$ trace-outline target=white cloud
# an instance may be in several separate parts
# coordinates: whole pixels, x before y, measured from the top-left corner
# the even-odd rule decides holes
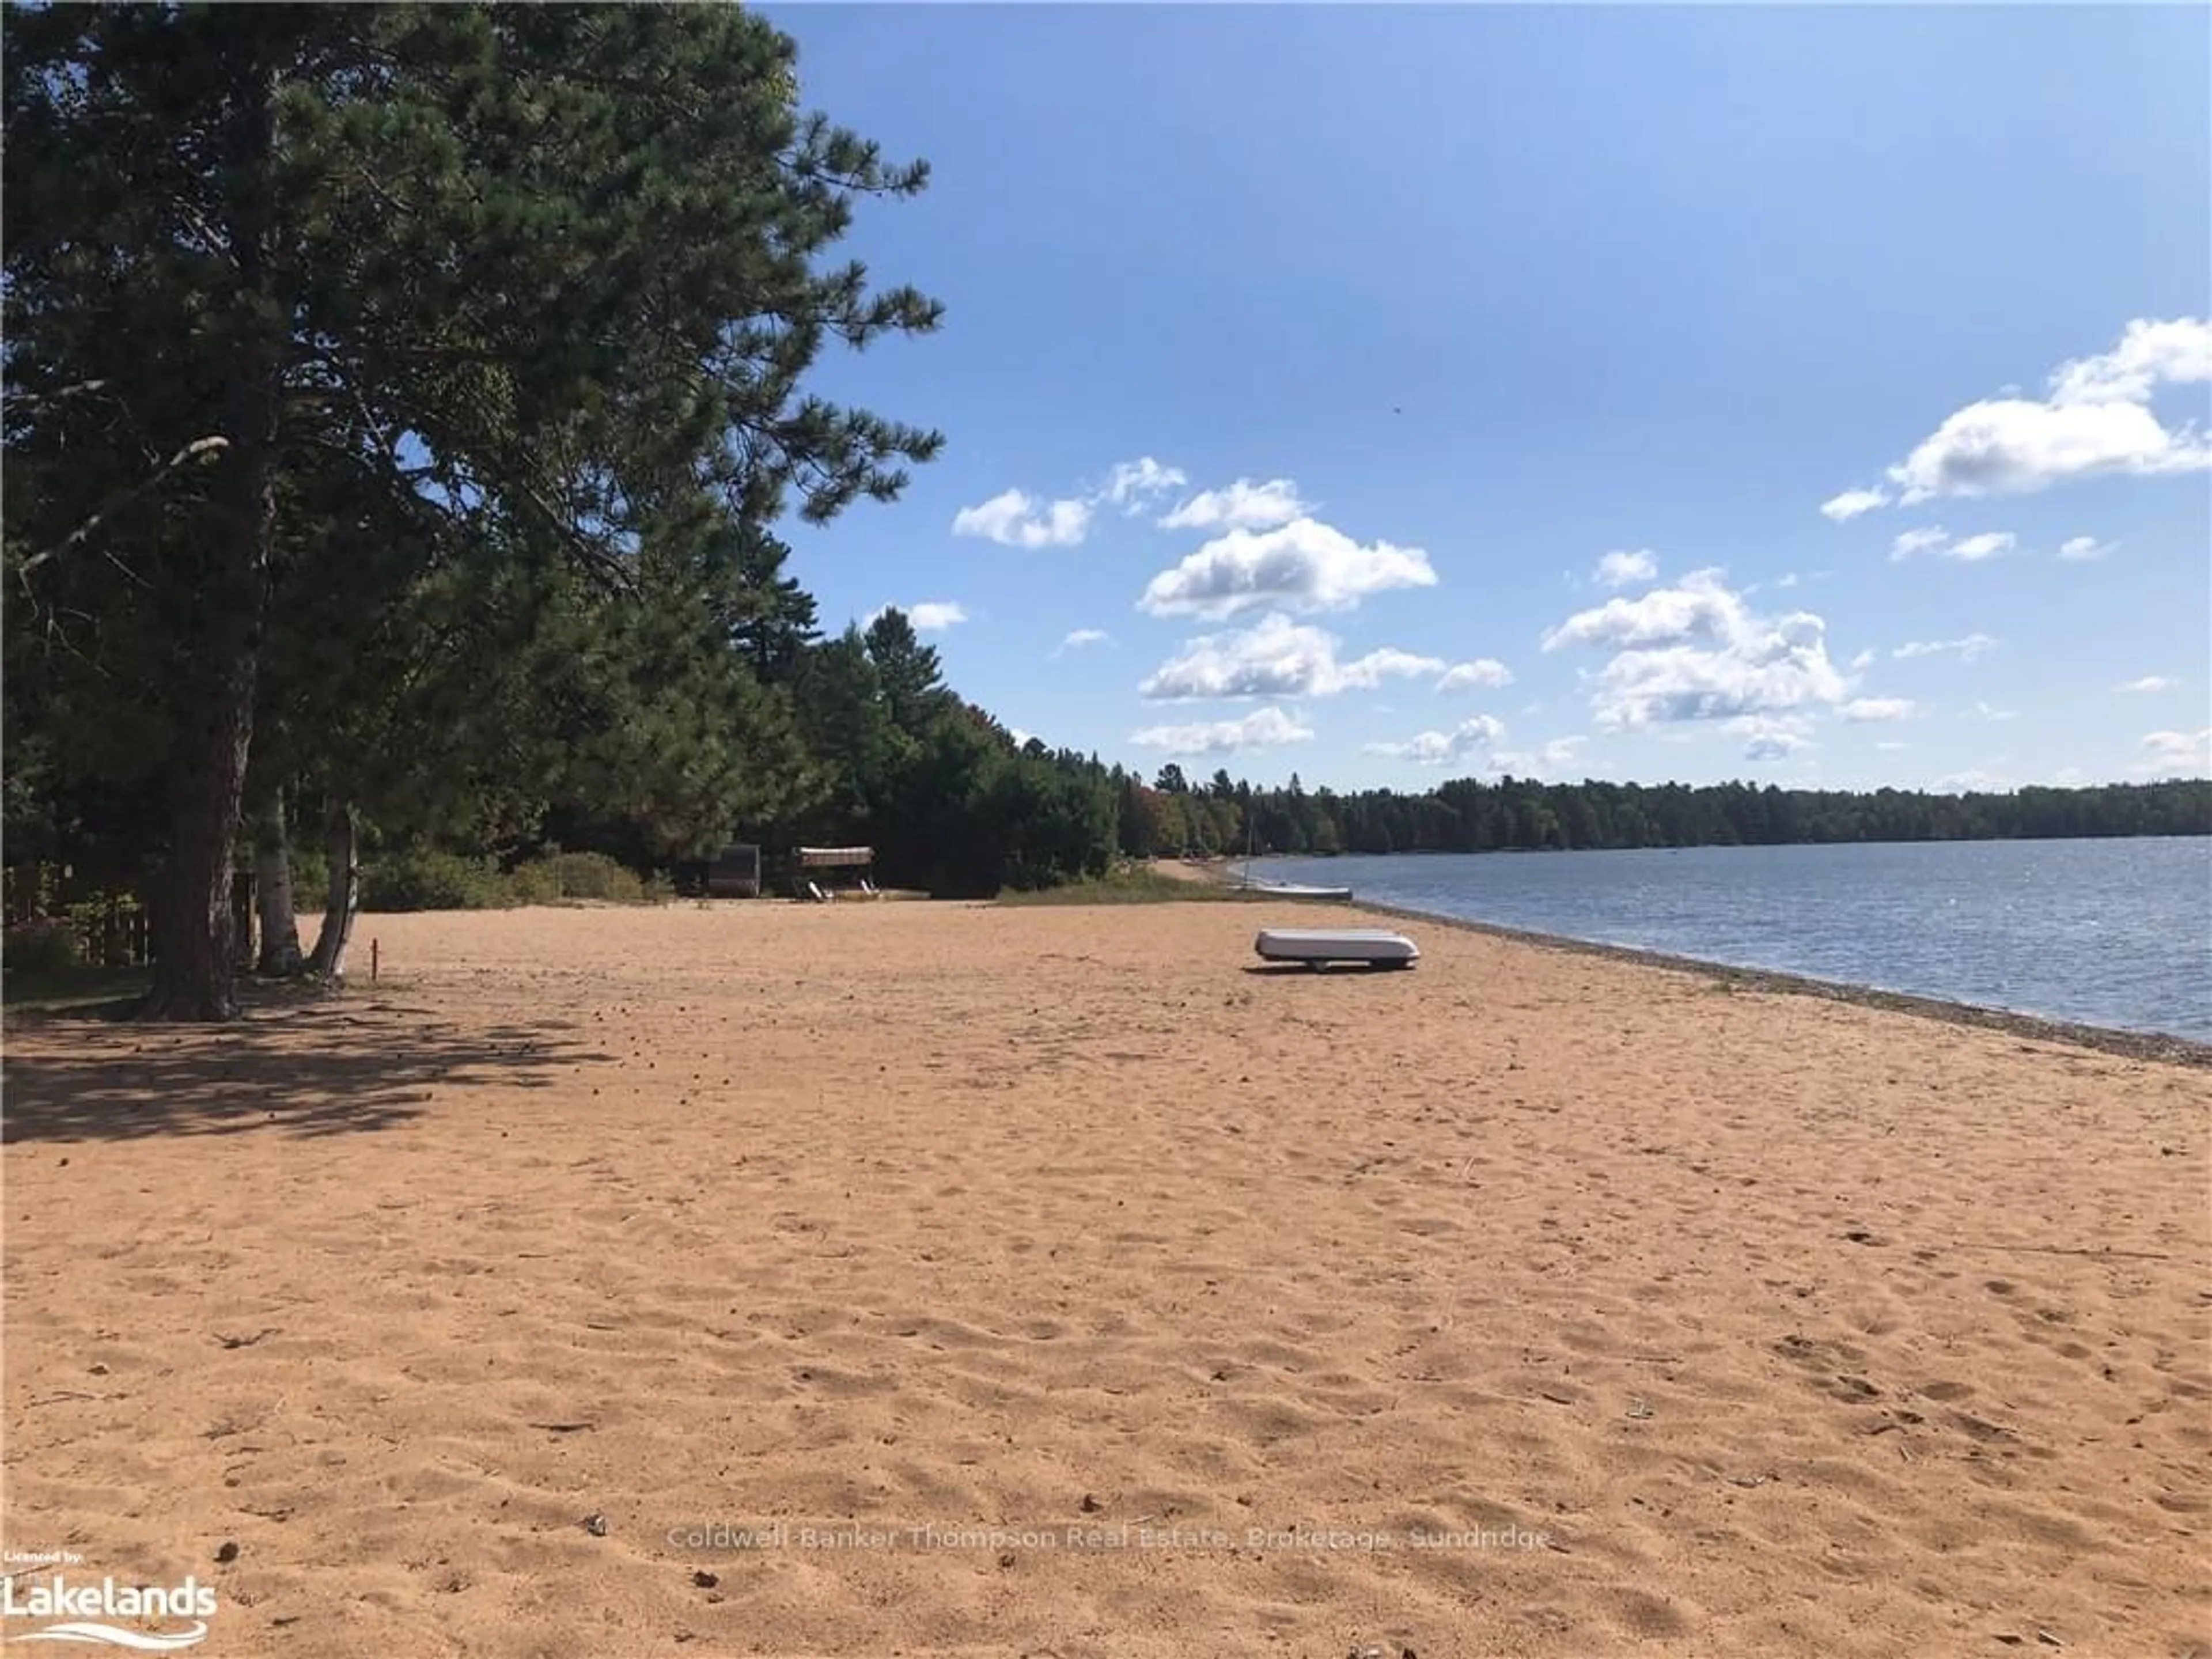
[[[2018,539],[2013,532],[1989,532],[1966,538],[1958,542],[1945,551],[1945,556],[1962,562],[1978,562],[2000,556],[2014,550]]]
[[[1542,648],[1548,652],[1570,645],[1647,646],[1699,638],[1720,641],[1741,629],[1748,623],[1748,611],[1741,597],[1727,589],[1721,571],[1709,568],[1688,573],[1674,587],[1653,589],[1635,600],[1615,597],[1602,605],[1577,613],[1541,635]]]
[[[1444,662],[1386,647],[1350,661],[1339,660],[1340,640],[1324,630],[1273,613],[1251,629],[1196,637],[1139,687],[1142,696],[1158,701],[1218,698],[1329,696],[1350,690],[1375,690],[1387,678],[1407,678],[1441,673]]]
[[[2106,559],[2117,549],[2117,544],[2100,542],[2090,536],[2080,536],[2067,539],[2059,546],[2057,556],[2063,562],[2094,562]]]
[[[1450,666],[1437,682],[1436,690],[1441,693],[1471,688],[1498,688],[1512,684],[1515,678],[1510,670],[1496,659],[1484,658],[1474,659]]]
[[[1654,554],[1648,550],[1607,551],[1599,561],[1595,572],[1595,579],[1606,586],[1617,588],[1656,580],[1659,569]]]
[[[1592,706],[1600,727],[1615,729],[1739,716],[1753,711],[1832,703],[1844,696],[1846,684],[1828,661],[1816,626],[1765,635],[1754,641],[1715,649],[1683,646],[1623,652],[1599,672]]]
[[[952,521],[953,534],[983,538],[1003,545],[1029,549],[1079,545],[1091,530],[1094,510],[1103,504],[1132,515],[1144,511],[1160,496],[1188,484],[1187,474],[1148,455],[1114,465],[1103,485],[1085,495],[1048,500],[1012,488],[978,505],[960,509]]]
[[[1243,749],[1276,746],[1311,739],[1314,732],[1293,716],[1273,706],[1261,708],[1239,720],[1180,726],[1155,726],[1137,732],[1130,740],[1135,745],[1182,757],[1227,753]]]
[[[1085,495],[1048,500],[1012,488],[978,505],[959,509],[951,524],[954,535],[980,537],[1005,545],[1028,549],[1080,545],[1091,529],[1094,508],[1104,505],[1133,515],[1146,510],[1156,499],[1188,484],[1187,474],[1148,455],[1114,465],[1103,485]]]
[[[2189,430],[2168,431],[2146,407],[2130,403],[2063,406],[2009,400],[1975,404],[1954,414],[1895,471],[1907,487],[1901,499],[1909,503],[1938,496],[2035,492],[2069,477],[2118,471],[2141,475],[2198,470],[2208,465],[2208,451]]]
[[[1729,720],[1727,730],[1748,738],[1743,757],[1755,763],[1785,759],[1811,745],[1810,720],[1802,716],[1747,715]]]
[[[1431,730],[1404,742],[1372,743],[1365,745],[1367,752],[1427,765],[1439,765],[1464,760],[1468,756],[1500,739],[1505,732],[1503,723],[1490,715],[1476,715],[1461,723],[1449,733]]]
[[[1004,545],[1031,549],[1080,544],[1088,531],[1091,509],[1088,502],[1071,498],[1046,501],[1012,488],[978,506],[959,509],[951,527],[955,535],[980,537]]]
[[[1879,658],[1881,653],[1869,647],[1858,653],[1850,659],[1848,666],[1850,672],[1856,673],[1863,672]]]
[[[1939,792],[1967,793],[2008,793],[2012,787],[2008,775],[1989,768],[1973,767],[1934,779],[1934,788]]]
[[[2017,718],[2019,711],[1999,708],[1985,702],[1978,700],[1974,705],[1975,712],[1983,718],[1993,721],[2006,721]]]
[[[1018,749],[1026,747],[1027,744],[1033,740],[1034,735],[1018,727],[1008,727],[1008,733],[1015,747]]]
[[[1884,490],[1878,489],[1856,489],[1847,490],[1822,503],[1818,510],[1833,522],[1846,522],[1872,510],[1887,504],[1890,498]]]
[[[1621,653],[1601,672],[1593,706],[1600,726],[1615,728],[1739,715],[1755,711],[1833,704],[1844,697],[1848,684],[1826,656],[1820,618],[1798,617],[1717,650],[1684,646]]]
[[[2192,318],[2162,322],[2136,319],[2129,324],[2118,347],[2111,353],[2065,364],[2051,376],[2051,402],[2070,405],[2148,402],[2160,382],[2196,383],[2212,381],[2212,325]]]
[[[1900,751],[1908,750],[1911,745],[1906,742],[1896,740],[1877,741],[1875,746],[1878,750],[1887,751]]]
[[[968,620],[967,613],[959,603],[951,601],[923,601],[908,607],[907,613],[913,627],[919,633],[943,631]]]
[[[1493,775],[1559,780],[1575,762],[1575,752],[1587,739],[1578,735],[1553,739],[1535,751],[1493,751],[1486,761],[1486,769]]]
[[[1086,628],[1075,629],[1067,634],[1061,642],[1061,649],[1075,649],[1096,644],[1111,643],[1110,635],[1103,630]]]
[[[1904,531],[1894,538],[1889,556],[1892,562],[1903,562],[1918,553],[1932,553],[1960,562],[1979,562],[2010,551],[2016,546],[2017,538],[2013,532],[1986,532],[1954,541],[1946,529],[1937,526]]]
[[[1915,713],[1915,705],[1911,700],[1894,697],[1856,698],[1844,703],[1839,712],[1845,722],[1858,723],[1891,721],[1909,718]]]
[[[2177,684],[2172,678],[2160,676],[2147,676],[2122,684],[2116,689],[2122,693],[2159,693],[2171,689]]]
[[[1301,499],[1292,481],[1279,477],[1261,483],[1241,477],[1224,489],[1198,492],[1158,520],[1163,528],[1200,530],[1267,530],[1304,517],[1313,509]]]
[[[917,633],[942,631],[969,619],[963,607],[959,603],[951,601],[923,601],[908,605],[880,606],[866,614],[860,623],[864,629],[871,625],[893,608],[901,611]]]
[[[2147,734],[2139,744],[2147,757],[2132,769],[2141,775],[2204,777],[2212,776],[2212,726],[2191,732],[2161,731]]]
[[[1188,477],[1180,469],[1164,465],[1147,454],[1136,460],[1117,463],[1095,499],[1131,514],[1140,512],[1152,500],[1187,485]]]
[[[1139,609],[1156,616],[1188,615],[1218,620],[1244,611],[1278,606],[1300,612],[1349,609],[1370,594],[1396,588],[1433,586],[1437,580],[1425,551],[1381,542],[1364,545],[1319,520],[1301,518],[1265,532],[1234,528],[1152,579],[1139,601]]]
[[[1408,678],[1434,674],[1447,668],[1441,659],[1426,657],[1391,647],[1382,647],[1342,665],[1339,672],[1338,689],[1375,689],[1384,677]]]
[[[1980,632],[1954,640],[1908,642],[1895,648],[1891,654],[1893,659],[1905,660],[1955,653],[1964,663],[1971,663],[1999,643],[1996,638]]]
[[[1741,595],[1729,590],[1717,570],[1686,574],[1674,587],[1652,590],[1633,601],[1617,598],[1571,617],[1542,636],[1545,651],[1576,644],[1618,647],[1618,653],[1594,678],[1593,708],[1599,726],[1611,729],[1700,720],[1779,715],[1841,703],[1849,695],[1849,683],[1826,656],[1823,618],[1802,611],[1772,618],[1754,614]]]
[[[2212,447],[2191,422],[2166,427],[2148,406],[2160,386],[2212,381],[2212,324],[2184,318],[2170,321],[2131,320],[2112,352],[2062,365],[2050,378],[2048,394],[2039,402],[2009,395],[1973,403],[1954,412],[1888,474],[1905,505],[1937,496],[2034,492],[2066,479],[2112,473],[2146,476],[2212,469]]]

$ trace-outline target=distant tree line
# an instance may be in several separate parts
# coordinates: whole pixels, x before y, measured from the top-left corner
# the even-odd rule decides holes
[[[1886,788],[1870,792],[1787,790],[1736,782],[1711,786],[1456,780],[1418,794],[1379,789],[1347,793],[1305,789],[1295,775],[1285,788],[1256,790],[1220,771],[1197,785],[1170,764],[1151,783],[1116,772],[1122,851],[1137,855],[1261,852],[1280,854],[1437,853],[2212,834],[2212,781],[2200,780],[2069,788],[2031,787],[2008,793],[1935,794]]]

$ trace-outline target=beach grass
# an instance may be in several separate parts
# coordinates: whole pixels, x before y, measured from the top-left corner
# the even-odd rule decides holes
[[[1012,906],[1132,904],[1200,902],[1249,902],[1271,896],[1261,892],[1240,889],[1211,878],[1192,878],[1168,876],[1151,868],[1141,866],[1099,878],[1048,889],[1001,893],[998,903]]]

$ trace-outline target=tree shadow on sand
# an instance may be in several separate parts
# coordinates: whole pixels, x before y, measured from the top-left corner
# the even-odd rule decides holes
[[[580,1065],[616,1060],[574,1040],[568,1022],[469,1027],[438,1018],[435,1010],[395,1000],[297,997],[263,1001],[233,1024],[208,1027],[143,1025],[82,1015],[9,1019],[0,1116],[0,1143],[127,1140],[164,1135],[226,1135],[259,1131],[307,1137],[393,1128],[422,1114],[435,1087],[546,1088]]]

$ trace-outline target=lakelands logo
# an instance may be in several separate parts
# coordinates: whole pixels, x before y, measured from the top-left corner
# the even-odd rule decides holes
[[[32,1631],[0,1630],[0,1638],[9,1642],[82,1643],[141,1652],[161,1653],[182,1651],[206,1640],[217,1604],[216,1592],[188,1576],[176,1585],[148,1587],[118,1583],[110,1576],[95,1583],[73,1583],[57,1573],[38,1579],[12,1576],[0,1579],[0,1620],[61,1620]],[[158,1627],[179,1622],[179,1629]]]

